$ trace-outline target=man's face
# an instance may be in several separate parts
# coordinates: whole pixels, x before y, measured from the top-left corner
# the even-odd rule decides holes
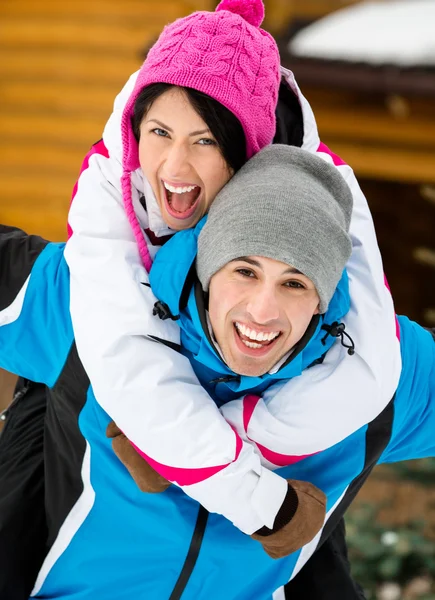
[[[318,314],[319,296],[312,281],[294,268],[282,262],[265,257],[251,256],[237,259],[228,263],[211,278],[210,287],[209,313],[212,329],[228,366],[236,373],[249,376],[258,376],[267,373],[303,336],[314,314]]]

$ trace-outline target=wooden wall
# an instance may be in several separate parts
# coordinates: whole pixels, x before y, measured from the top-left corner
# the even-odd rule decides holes
[[[158,34],[165,24],[196,9],[209,7],[211,1],[165,0],[66,0],[59,2],[48,0],[1,0],[0,8],[0,222],[20,226],[29,231],[57,240],[64,240],[66,215],[72,189],[83,158],[91,144],[100,138],[114,99],[128,78],[141,64],[141,52]]]

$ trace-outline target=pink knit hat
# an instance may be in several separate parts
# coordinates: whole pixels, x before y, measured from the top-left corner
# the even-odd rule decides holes
[[[196,12],[165,27],[157,42],[150,51],[138,75],[134,89],[124,109],[121,125],[123,149],[123,168],[122,185],[125,207],[134,231],[145,266],[149,270],[151,262],[144,238],[132,207],[130,173],[140,167],[138,148],[131,123],[135,101],[144,87],[154,83],[165,83],[193,88],[210,96],[230,110],[239,120],[245,133],[248,159],[272,141],[276,130],[275,110],[277,102],[280,78],[280,58],[276,43],[270,34],[260,28],[264,15],[264,6],[262,0],[222,0],[214,12]]]

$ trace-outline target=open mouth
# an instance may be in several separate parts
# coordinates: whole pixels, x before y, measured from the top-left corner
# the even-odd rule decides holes
[[[242,345],[242,347],[249,349],[249,354],[252,351],[260,354],[264,354],[269,351],[281,335],[281,331],[258,332],[238,322],[234,322],[234,327],[236,338]]]
[[[201,188],[196,185],[192,185],[174,186],[162,180],[168,213],[173,217],[179,219],[186,219],[193,215],[198,205],[201,192]]]

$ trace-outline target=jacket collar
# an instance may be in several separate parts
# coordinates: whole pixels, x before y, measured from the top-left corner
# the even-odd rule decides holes
[[[194,229],[179,232],[161,248],[157,254],[150,275],[150,283],[156,297],[167,305],[173,316],[179,315],[182,344],[185,351],[196,361],[206,367],[219,377],[231,377],[233,381],[231,387],[241,391],[253,388],[267,381],[287,379],[300,374],[303,370],[320,361],[336,339],[331,336],[325,336],[322,325],[340,321],[348,311],[350,304],[348,278],[345,270],[329,306],[327,313],[313,318],[306,332],[289,357],[278,370],[256,378],[236,375],[223,361],[209,331],[206,315],[206,305],[203,291],[196,277],[194,266],[196,256],[198,236],[206,221],[205,216]]]

